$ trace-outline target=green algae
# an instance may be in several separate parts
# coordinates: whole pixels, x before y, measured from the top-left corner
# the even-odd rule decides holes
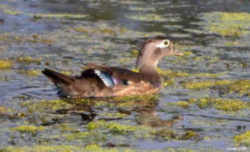
[[[250,80],[238,80],[233,83],[234,84],[229,85],[229,93],[235,92],[240,94],[241,95],[246,95],[250,96]]]
[[[0,5],[0,10],[1,10],[6,14],[10,15],[14,15],[14,16],[22,14],[24,12],[18,11],[12,8],[7,5]]]
[[[85,146],[86,147],[81,146],[67,145],[37,145],[29,146],[17,147],[11,146],[1,149],[0,150],[2,152],[134,152],[138,151],[130,148],[104,148],[94,143],[90,144]],[[145,152],[149,152],[147,149]],[[157,152],[161,152],[159,151],[154,151]]]
[[[88,16],[84,14],[71,14],[67,13],[55,14],[46,14],[38,13],[36,14],[26,14],[26,15],[32,16],[36,19],[45,18],[51,18],[49,19],[58,18],[73,19],[80,19],[85,18]]]
[[[158,21],[158,22],[162,21],[166,21],[166,17],[165,19],[163,16],[156,14],[152,14],[149,13],[145,14],[138,14],[134,15],[134,14],[130,16],[127,16],[127,18],[135,20],[144,21]]]
[[[249,130],[241,134],[234,136],[234,141],[236,145],[241,145],[250,146],[250,131]]]
[[[246,102],[242,101],[238,99],[233,99],[215,98],[204,98],[196,99],[192,98],[187,101],[179,101],[173,104],[184,108],[188,108],[191,104],[196,104],[199,108],[203,109],[207,108],[211,108],[213,107],[218,110],[228,112],[236,112],[241,110],[244,109],[250,108],[250,105]]]
[[[217,110],[222,110],[228,112],[233,112],[238,111],[242,109],[244,109],[248,107],[246,103],[240,100],[234,99],[228,99],[216,98],[218,99],[214,98],[203,98],[199,100],[198,105],[200,108],[204,108],[207,107],[212,104]]]
[[[88,145],[87,145],[84,147],[80,146],[68,145],[40,145],[26,146],[20,147],[16,146],[9,146],[0,150],[2,152],[136,152],[141,151],[141,150],[130,148],[108,148],[104,148],[98,145],[98,144],[93,143]],[[181,148],[170,148],[170,147],[164,150],[142,150],[145,152],[161,152],[165,151],[170,152],[197,152],[196,150]],[[203,151],[210,152],[210,151],[213,152],[216,150],[211,150],[207,149]]]
[[[8,69],[12,67],[13,65],[12,61],[8,60],[5,60],[1,59],[0,62],[0,69]]]
[[[0,40],[3,41],[10,43],[40,43],[50,45],[53,43],[53,40],[46,38],[44,36],[36,34],[30,35],[19,35],[12,33],[3,33],[1,34],[0,35]]]
[[[46,127],[41,126],[27,125],[21,125],[23,126],[19,126],[12,128],[11,129],[11,130],[20,132],[21,133],[28,133],[37,134],[35,133],[40,132],[46,129],[44,128]]]
[[[182,85],[184,88],[194,90],[208,89],[214,87],[215,87],[219,89],[223,89],[224,92],[225,90],[225,93],[230,93],[228,94],[234,93],[238,93],[240,96],[245,95],[250,95],[250,80],[207,80],[203,81],[196,81],[184,82]],[[208,76],[213,77],[211,76],[214,76],[209,74]],[[213,75],[216,76],[218,75]]]
[[[19,72],[22,74],[26,75],[30,77],[35,77],[41,75],[41,71],[39,70],[32,69],[30,70],[20,70]]]
[[[124,118],[128,116],[128,114],[126,114],[118,112],[105,112],[107,113],[103,113],[98,116],[102,116],[106,118],[106,117],[110,119],[119,119]]]
[[[96,120],[98,121],[94,121],[90,122],[87,126],[87,129],[92,132],[95,131],[99,131],[109,133],[113,135],[121,135],[132,136],[136,138],[152,138],[152,132],[155,130],[152,128],[147,126],[141,125],[133,125],[123,124],[116,122],[109,122],[101,120]]]
[[[133,132],[137,130],[137,127],[136,126],[126,125],[114,122],[108,122],[100,120],[101,121],[96,121],[90,122],[87,126],[88,130],[94,130],[100,128],[105,128],[109,130],[111,132],[117,134],[126,134],[130,132]]]
[[[71,145],[56,145],[52,146],[48,145],[36,145],[34,146],[28,146],[18,147],[10,146],[0,150],[2,152],[76,152],[83,151],[83,148],[82,147],[78,147]]]
[[[197,132],[189,130],[187,131],[180,137],[179,136],[179,140],[191,140],[194,139],[192,140],[200,138],[200,136]]]
[[[188,108],[190,105],[191,104],[187,101],[179,101],[174,104],[183,108]]]
[[[5,14],[12,15],[24,15],[32,17],[35,19],[40,19],[45,18],[52,19],[57,18],[62,19],[60,18],[69,19],[82,19],[87,17],[89,15],[83,14],[78,14],[62,13],[53,13],[55,14],[49,13],[26,13],[22,11],[17,10],[8,6],[9,5],[0,5],[0,10],[2,10]]]
[[[71,141],[79,139],[81,139],[81,140],[85,138],[89,138],[90,132],[75,132],[73,133],[65,134],[63,135],[66,140]]]
[[[197,132],[189,130],[188,130],[184,132],[177,132],[171,129],[167,128],[163,128],[153,132],[153,133],[156,138],[160,138],[159,137],[165,140],[194,140],[200,138],[200,136]]]
[[[216,33],[222,36],[241,37],[239,36],[245,35],[250,33],[248,29],[249,29],[250,14],[248,13],[237,13],[219,12],[215,12],[211,13],[207,13],[203,15],[206,19],[208,23],[208,25],[206,28],[210,31],[214,33]]]
[[[228,80],[206,80],[204,81],[196,81],[186,82],[182,84],[184,88],[188,89],[192,89],[197,90],[209,88],[217,86],[222,86],[229,85],[234,83],[234,81]]]
[[[21,63],[32,64],[30,63],[40,64],[42,59],[40,58],[36,58],[29,56],[19,56],[21,57],[17,57],[16,61]]]
[[[28,101],[21,103],[21,106],[27,108],[27,111],[32,113],[35,112],[39,111],[40,112],[53,112],[57,110],[64,109],[66,109],[72,107],[72,105],[63,100],[43,100],[38,102]]]

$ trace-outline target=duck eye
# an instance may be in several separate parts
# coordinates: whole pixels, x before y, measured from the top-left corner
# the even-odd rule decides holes
[[[164,44],[167,48],[169,46],[170,42],[169,40],[164,40]]]

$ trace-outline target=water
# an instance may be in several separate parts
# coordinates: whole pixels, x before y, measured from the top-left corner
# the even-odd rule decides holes
[[[45,151],[54,150],[62,151],[68,148],[73,151],[88,150],[110,150],[110,148],[120,151],[127,149],[138,151],[155,150],[163,151],[192,149],[198,151],[227,151],[236,146],[244,147],[250,144],[237,139],[237,135],[244,133],[250,128],[249,119],[250,72],[249,19],[250,6],[248,1],[222,0],[203,1],[189,0],[156,0],[152,1],[132,0],[121,1],[111,0],[106,1],[96,0],[3,0],[0,4],[0,59],[12,63],[11,68],[1,69],[0,78],[0,119],[1,123],[0,136],[0,148],[4,150],[9,146],[13,148],[27,148],[26,151],[30,150],[27,146],[34,150],[41,149]],[[80,73],[86,63],[92,62],[134,69],[135,61],[135,55],[132,50],[139,49],[140,43],[147,38],[157,35],[163,35],[168,37],[176,43],[176,47],[185,53],[185,57],[169,57],[160,62],[160,69],[171,70],[166,79],[169,85],[161,91],[159,98],[154,102],[130,99],[123,102],[98,100],[98,104],[92,107],[96,115],[95,120],[90,119],[88,105],[84,104],[76,105],[69,102],[57,101],[56,89],[40,71],[46,67],[75,75]],[[176,116],[182,117],[171,124],[171,120]],[[36,126],[33,130],[26,126]],[[65,145],[61,149],[55,145]],[[222,84],[223,79],[229,81]],[[233,16],[228,19],[227,14]],[[194,82],[204,82],[199,84]]]

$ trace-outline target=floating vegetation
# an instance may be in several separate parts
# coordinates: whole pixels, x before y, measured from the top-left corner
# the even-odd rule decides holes
[[[105,130],[114,135],[130,135],[132,134],[136,136],[134,137],[141,138],[150,137],[150,135],[153,130],[151,127],[149,127],[141,125],[133,125],[123,124],[116,122],[109,122],[101,120],[97,120],[99,121],[93,121],[88,124],[87,127],[89,131],[93,131],[98,129],[99,130]]]
[[[23,126],[19,126],[17,127],[11,128],[11,130],[20,132],[21,133],[29,133],[36,134],[36,133],[44,130],[46,128],[42,126],[27,125],[21,125]]]
[[[151,14],[147,13],[148,14],[139,14],[133,15],[135,14],[128,16],[127,17],[127,18],[135,20],[144,21],[156,21],[160,22],[162,21],[166,21],[166,18],[160,15],[153,13],[155,14]]]
[[[41,71],[40,70],[36,70],[32,69],[33,70],[21,70],[20,73],[23,74],[24,74],[31,77],[35,77],[41,74]]]
[[[26,15],[32,16],[36,19],[45,18],[58,18],[73,19],[80,19],[85,18],[88,16],[84,14],[71,14],[67,13],[57,14],[44,14],[38,13],[40,14],[28,14]]]
[[[0,5],[0,10],[2,10],[5,14],[12,15],[24,15],[33,17],[35,19],[50,18],[50,19],[57,18],[74,19],[80,19],[85,18],[89,15],[83,14],[77,14],[63,13],[53,14],[39,13],[33,14],[35,13],[27,13],[20,11],[17,10],[6,5]]]
[[[53,112],[57,110],[68,108],[72,107],[72,105],[63,100],[41,100],[43,101],[36,102],[28,101],[21,103],[21,106],[27,108],[28,112],[32,112],[31,113],[39,111],[40,112]]]
[[[250,96],[250,80],[238,80],[233,83],[234,84],[229,85],[229,93],[235,92],[240,94],[241,95],[246,95]]]
[[[79,152],[84,151],[82,147],[78,147],[71,145],[56,145],[52,146],[46,145],[35,145],[31,146],[27,146],[17,147],[11,146],[1,149],[0,150],[0,151],[5,152]]]
[[[11,42],[14,43],[41,43],[49,45],[53,43],[53,40],[45,38],[43,38],[43,36],[37,34],[29,35],[18,35],[11,33],[2,33],[4,34],[0,34],[0,39],[1,41],[5,41],[9,43]]]
[[[204,89],[215,87],[218,89],[222,89],[224,92],[225,93],[238,93],[240,96],[245,95],[250,95],[250,80],[206,80],[204,81],[200,81],[196,82],[192,81],[190,82],[186,82],[182,84],[184,88],[195,90],[199,90]],[[215,75],[217,74],[213,75],[208,74],[207,76],[213,77],[211,76],[217,76]],[[203,76],[203,74],[198,74],[201,76]],[[206,77],[206,74],[205,75]]]
[[[218,34],[222,36],[229,36],[236,37],[236,38],[250,33],[249,30],[250,14],[248,13],[235,13],[216,12],[212,13],[208,13],[204,14],[204,18],[207,20],[208,24],[207,29],[212,32]]]
[[[132,132],[136,131],[137,127],[135,126],[128,125],[124,125],[119,123],[113,122],[108,122],[100,120],[101,121],[94,121],[90,122],[87,126],[88,130],[94,130],[100,128],[105,128],[112,132],[112,133],[123,134],[127,134],[128,132]]]
[[[203,81],[199,81],[197,82],[191,81],[193,82],[187,82],[183,83],[183,87],[189,89],[199,90],[202,89],[209,88],[217,86],[222,86],[229,85],[234,83],[234,81],[226,80],[207,80]]]
[[[4,60],[0,59],[0,69],[7,69],[11,68],[13,64],[12,61],[8,60]]]
[[[218,110],[220,110],[228,112],[234,112],[238,111],[242,109],[249,108],[249,104],[248,106],[247,103],[243,101],[236,99],[230,99],[214,98],[201,98],[203,99],[199,99],[196,103],[200,108],[206,108],[212,106],[216,108]]]
[[[85,147],[81,146],[68,145],[62,144],[64,145],[37,145],[18,147],[11,146],[1,149],[0,150],[2,152],[137,152],[138,150],[130,148],[122,148],[124,147],[118,148],[104,148],[96,144],[92,143],[93,144],[86,145]],[[178,150],[171,149],[171,152],[191,152],[190,150],[186,150],[182,149]],[[154,150],[154,152],[163,152],[160,150]],[[142,150],[146,152],[151,152],[151,150]]]
[[[23,12],[15,10],[16,9],[11,8],[7,5],[0,5],[0,10],[4,12],[5,14],[12,15],[18,15],[23,13]]]
[[[188,108],[191,104],[196,104],[199,108],[203,109],[208,108],[215,108],[215,109],[227,112],[236,112],[240,110],[250,108],[250,105],[246,102],[242,101],[238,99],[233,99],[215,98],[204,98],[196,99],[192,98],[187,101],[179,101],[173,104],[184,108]]]
[[[164,128],[165,129],[160,129],[156,131],[155,131],[152,133],[156,136],[155,137],[159,138],[160,137],[164,139],[165,140],[190,140],[199,138],[200,136],[197,132],[188,130],[189,131],[186,131],[182,133],[176,132],[170,129]]]
[[[236,144],[237,145],[241,145],[250,146],[250,131],[249,130],[241,134],[237,135],[234,137],[234,141]]]
[[[21,56],[16,59],[18,63],[19,62],[20,62],[28,64],[35,63],[36,64],[40,64],[42,59],[40,58],[36,58],[29,56]]]
[[[181,107],[184,108],[188,108],[190,104],[188,101],[179,101],[175,103],[176,105]]]
[[[91,132],[85,131],[87,132],[77,132],[66,134],[63,135],[66,140],[70,141],[74,140],[81,139],[81,140],[89,137],[90,133]]]

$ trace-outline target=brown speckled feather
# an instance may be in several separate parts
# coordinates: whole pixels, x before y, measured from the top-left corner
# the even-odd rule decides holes
[[[59,95],[66,97],[74,98],[91,97],[104,97],[121,96],[142,95],[155,93],[159,91],[162,86],[161,79],[159,75],[156,70],[157,65],[160,59],[165,56],[174,55],[182,55],[175,50],[174,51],[173,43],[166,39],[162,39],[158,37],[154,39],[148,40],[144,45],[137,58],[137,65],[139,69],[139,72],[135,72],[125,69],[117,67],[111,67],[93,64],[92,63],[87,65],[87,69],[82,72],[80,76],[67,76],[49,69],[45,69],[42,71],[59,89]]]

